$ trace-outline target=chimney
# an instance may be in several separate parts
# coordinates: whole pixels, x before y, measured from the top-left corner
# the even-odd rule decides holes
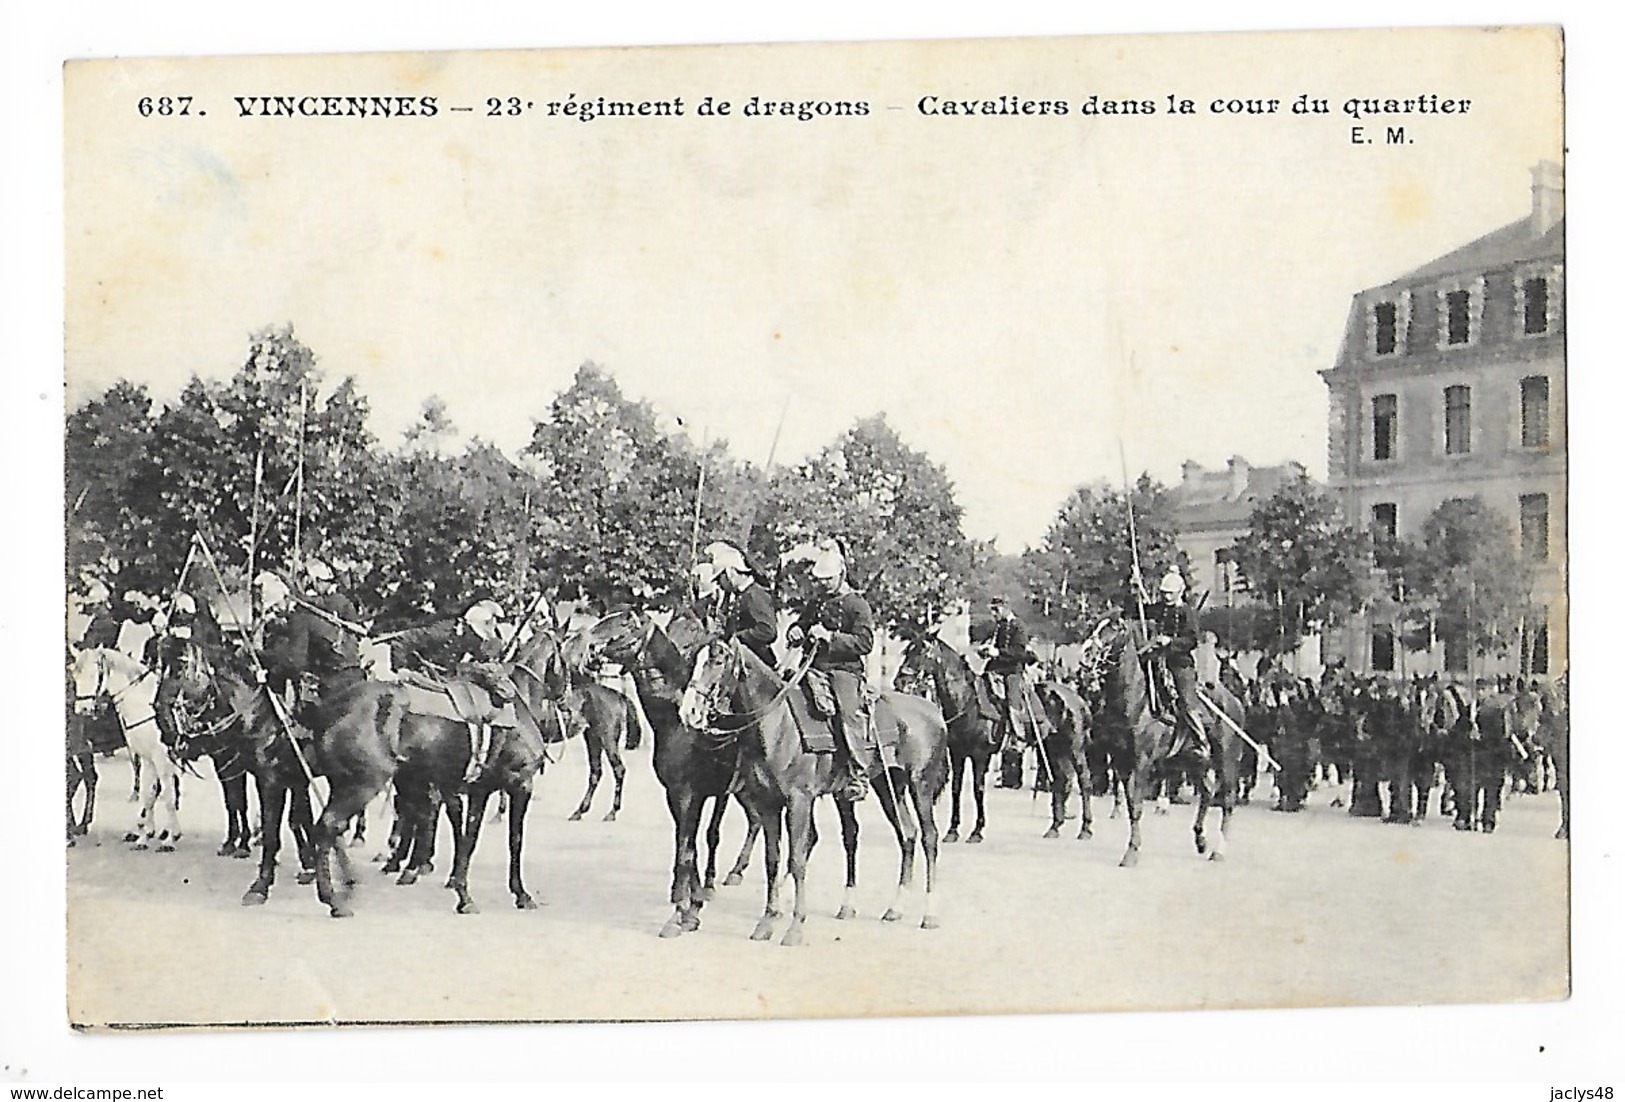
[[[1247,487],[1251,471],[1250,464],[1243,458],[1238,455],[1232,457],[1228,460],[1229,480],[1229,498],[1234,499],[1240,499]]]
[[[1531,187],[1532,201],[1531,227],[1533,236],[1541,237],[1564,218],[1564,183],[1562,166],[1549,161],[1541,161],[1531,170],[1532,182]]]

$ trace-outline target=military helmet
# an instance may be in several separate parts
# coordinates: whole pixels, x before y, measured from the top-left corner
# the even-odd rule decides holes
[[[176,595],[172,605],[172,618],[185,618],[195,616],[197,612],[196,602],[190,594],[183,592]]]
[[[307,578],[314,581],[335,581],[335,575],[331,566],[321,559],[312,557],[304,563],[303,571]]]
[[[1159,592],[1165,595],[1174,596],[1184,595],[1186,585],[1183,577],[1176,568],[1170,568],[1164,575],[1159,584]]]
[[[833,549],[825,549],[814,559],[810,571],[812,578],[828,580],[840,577],[845,571],[845,562],[839,552]]]

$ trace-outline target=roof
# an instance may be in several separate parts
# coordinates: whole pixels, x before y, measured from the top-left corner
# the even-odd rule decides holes
[[[1391,282],[1395,283],[1429,279],[1460,272],[1478,272],[1511,265],[1532,259],[1563,255],[1565,220],[1560,218],[1543,234],[1532,236],[1532,215],[1498,229],[1431,261]]]
[[[1256,505],[1272,496],[1283,485],[1305,475],[1307,470],[1294,460],[1273,466],[1253,467],[1237,456],[1227,468],[1205,469],[1194,463],[1186,463],[1184,480],[1171,491],[1174,517],[1179,531],[1185,531],[1246,526]],[[1237,493],[1232,466],[1239,465],[1243,468],[1245,478]]]

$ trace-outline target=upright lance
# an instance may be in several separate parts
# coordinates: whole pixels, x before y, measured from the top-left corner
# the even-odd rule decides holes
[[[1146,622],[1146,608],[1147,598],[1138,550],[1132,486],[1129,481],[1125,452],[1120,438],[1119,448],[1132,558],[1132,584],[1139,614],[1139,621],[1143,626]],[[1151,707],[1155,710],[1157,706],[1155,678],[1147,678],[1147,686]]]

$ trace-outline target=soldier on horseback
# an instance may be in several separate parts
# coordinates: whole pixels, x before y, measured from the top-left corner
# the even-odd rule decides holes
[[[874,643],[874,621],[870,604],[847,583],[845,559],[837,548],[826,547],[812,564],[810,573],[820,588],[785,634],[791,646],[813,645],[812,669],[827,675],[834,698],[839,745],[844,752],[846,777],[840,795],[851,802],[863,799],[868,793],[868,768],[872,754],[867,737],[867,718],[863,711],[862,695],[865,673],[864,662]]]
[[[1028,649],[1028,631],[1011,609],[1005,595],[994,595],[988,603],[995,621],[994,634],[979,647],[987,659],[985,672],[990,682],[996,683],[1003,691],[999,705],[1002,723],[999,744],[1002,748],[1000,787],[1017,788],[1021,786],[1021,742],[1017,735],[1025,729],[1020,717],[1024,706],[1025,669],[1033,658]],[[1036,732],[1028,731],[1027,738],[1037,738]]]
[[[144,658],[146,664],[159,675],[159,685],[155,702],[155,715],[164,743],[173,750],[185,740],[177,716],[180,699],[208,690],[206,664],[211,653],[218,650],[217,634],[210,619],[200,616],[196,601],[190,594],[182,592],[176,595],[163,629],[149,640]]]
[[[503,610],[493,599],[476,602],[461,615],[401,633],[392,643],[391,660],[396,668],[422,672],[453,685],[460,679],[480,686],[490,694],[493,705],[498,708],[515,699],[518,691],[503,665],[508,656],[508,640],[502,626]],[[491,739],[489,722],[471,722],[472,743],[470,760],[464,778],[466,784],[476,782],[483,773],[489,757]]]
[[[294,597],[273,573],[256,579],[265,603],[263,655],[265,678],[274,691],[282,692],[290,684],[296,692],[295,718],[314,731],[323,728],[328,705],[347,690],[366,679],[360,663],[357,614],[352,602],[338,593],[332,568],[317,558],[306,562],[307,597]]]
[[[1194,652],[1199,643],[1200,637],[1196,613],[1184,602],[1186,583],[1177,569],[1170,567],[1159,583],[1160,600],[1146,609],[1155,634],[1145,652],[1159,658],[1172,684],[1174,699],[1166,704],[1177,725],[1187,734],[1200,757],[1209,758],[1208,740],[1198,701]]]
[[[768,579],[763,569],[741,550],[725,542],[715,542],[707,547],[707,555],[717,568],[723,591],[721,610],[721,631],[724,638],[738,639],[758,656],[770,668],[777,668],[778,660],[773,648],[778,636],[777,613],[774,601],[766,586]]]

